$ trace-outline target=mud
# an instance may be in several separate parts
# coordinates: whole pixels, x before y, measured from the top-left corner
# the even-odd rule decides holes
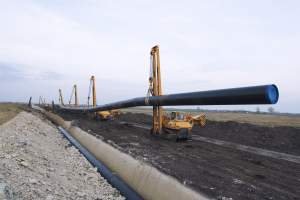
[[[123,114],[117,120],[111,121],[95,121],[83,115],[77,115],[65,114],[59,113],[66,120],[73,120],[73,124],[92,134],[105,140],[136,158],[144,161],[154,166],[164,172],[176,178],[184,184],[198,191],[217,199],[231,198],[236,199],[300,199],[300,165],[298,164],[256,155],[233,149],[194,140],[181,143],[176,142],[151,136],[147,130],[119,124],[120,121],[136,122],[151,125],[151,116],[140,114]],[[240,123],[232,122],[219,122],[209,121],[205,128],[196,127],[192,130],[194,135],[199,135],[272,150],[296,155],[300,155],[300,130],[288,127],[283,127],[271,128]]]

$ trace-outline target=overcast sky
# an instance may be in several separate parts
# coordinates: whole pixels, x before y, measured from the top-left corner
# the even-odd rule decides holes
[[[273,107],[279,112],[300,112],[300,25],[300,1],[270,1],[266,0],[238,1],[202,1],[150,0],[140,1],[62,0],[11,1],[0,0],[0,101],[27,101],[31,95],[36,102],[41,94],[48,100],[58,100],[58,87],[63,90],[65,101],[69,98],[73,84],[77,83],[81,103],[86,103],[90,75],[96,75],[98,104],[146,95],[149,72],[149,53],[152,46],[160,45],[163,88],[163,93],[174,93],[238,87],[274,83],[279,87],[280,95],[279,103]],[[256,106],[216,106],[206,108],[255,110]],[[269,106],[260,106],[263,111]]]

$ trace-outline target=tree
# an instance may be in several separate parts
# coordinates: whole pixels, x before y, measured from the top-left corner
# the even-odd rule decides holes
[[[269,107],[268,110],[269,113],[274,113],[275,111],[276,110],[272,107]]]
[[[260,108],[258,107],[256,107],[256,113],[260,113]]]

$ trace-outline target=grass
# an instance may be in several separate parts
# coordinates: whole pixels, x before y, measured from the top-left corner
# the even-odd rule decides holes
[[[21,111],[22,111],[21,106],[16,104],[6,103],[0,103],[0,125],[8,121],[14,117]]]
[[[300,117],[298,116],[288,116],[264,114],[246,113],[232,113],[228,112],[224,113],[213,112],[210,112],[206,113],[207,117],[209,120],[220,121],[234,121],[243,123],[247,123],[265,126],[269,126],[273,127],[278,126],[284,126],[295,127],[300,128]]]
[[[242,123],[248,123],[257,125],[273,127],[280,126],[286,126],[300,128],[300,117],[298,116],[279,115],[273,114],[259,114],[253,113],[231,112],[227,112],[207,111],[209,112],[205,112],[207,120],[218,121],[234,121]],[[152,110],[151,109],[143,108],[131,108],[129,109],[123,109],[124,112],[143,113],[151,115],[152,114]],[[189,113],[196,114],[200,113],[196,111],[197,110],[191,112],[189,109]],[[180,112],[184,112],[184,110],[179,110]]]

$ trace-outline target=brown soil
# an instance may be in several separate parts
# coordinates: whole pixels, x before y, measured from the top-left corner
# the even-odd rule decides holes
[[[122,125],[118,121],[136,122],[151,125],[151,117],[143,114],[132,114],[128,113],[121,116],[118,120],[110,121],[95,121],[81,115],[61,114],[66,120],[73,120],[76,125],[96,136],[102,137],[107,141],[112,141],[117,145],[125,152],[130,154],[134,157],[149,163],[164,172],[176,178],[181,182],[198,191],[215,198],[221,199],[225,197],[236,199],[300,199],[300,165],[295,163],[252,154],[233,149],[194,140],[180,143],[151,136],[147,130],[139,128]],[[298,155],[300,155],[300,129],[284,127],[271,128],[233,122],[219,122],[209,121],[205,128],[194,127],[193,135],[199,135],[267,149]]]

